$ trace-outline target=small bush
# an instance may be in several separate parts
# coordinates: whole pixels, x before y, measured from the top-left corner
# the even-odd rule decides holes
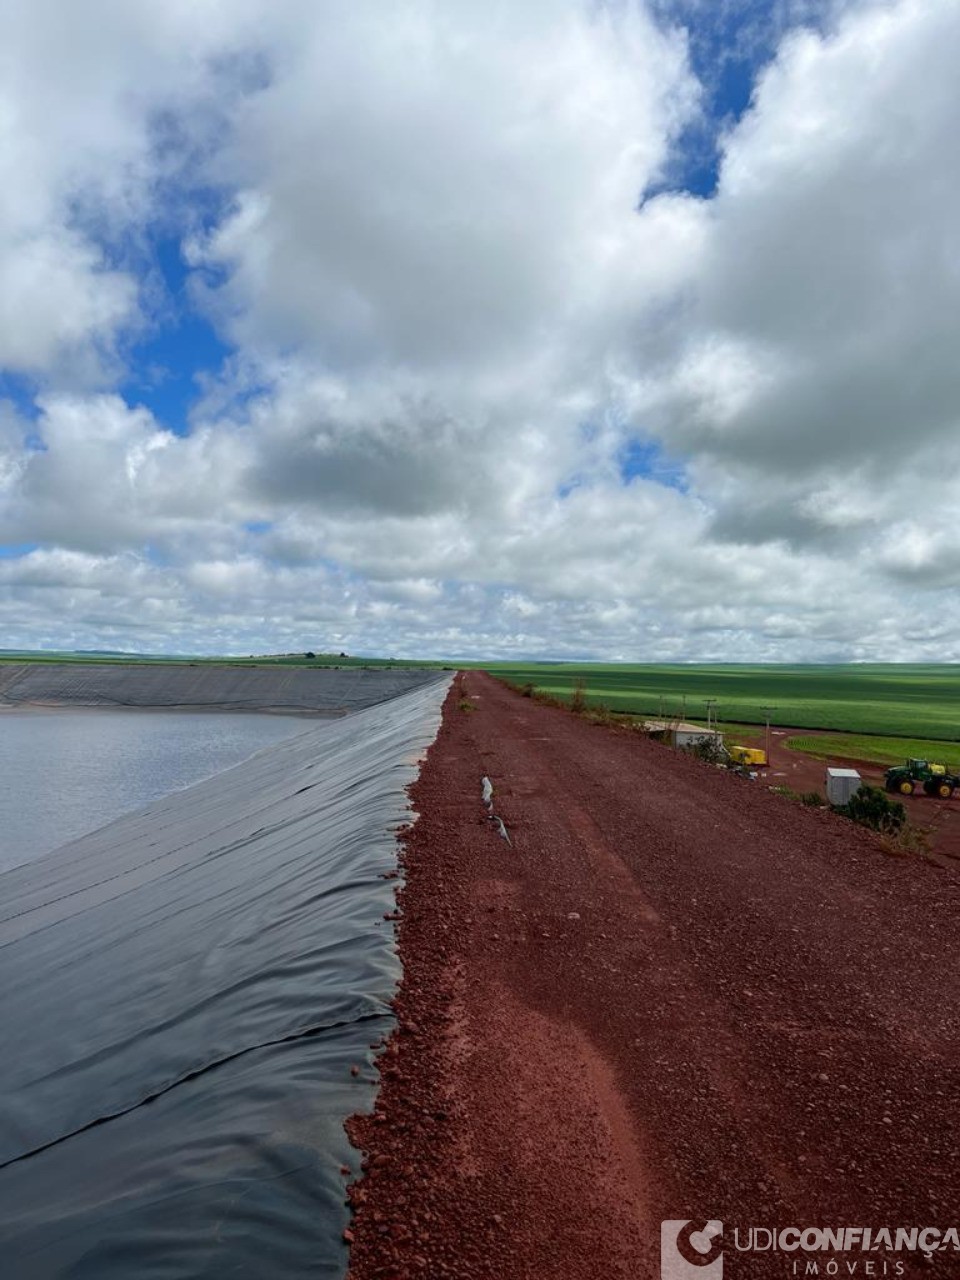
[[[887,830],[881,830],[880,835],[881,844],[886,852],[894,856],[916,856],[925,857],[931,853],[931,844],[928,831],[914,826],[907,821],[902,826]]]
[[[845,805],[834,806],[834,811],[860,824],[887,835],[893,834],[901,830],[906,822],[906,811],[900,802],[890,800],[883,790],[863,784]]]
[[[472,712],[476,709],[476,705],[467,697],[461,697],[458,703],[458,709],[462,712],[467,713]]]
[[[591,705],[586,709],[582,713],[589,722],[596,724],[608,726],[619,722],[615,712],[602,703],[596,703]]]
[[[686,752],[696,758],[711,764],[725,764],[728,760],[728,755],[721,742],[712,738],[703,738],[682,749]]]
[[[821,807],[826,803],[824,798],[817,790],[813,790],[801,794],[800,799],[802,804],[808,807]]]
[[[535,689],[532,696],[534,701],[541,705],[565,710],[569,709],[568,704],[564,701],[540,689]]]
[[[586,708],[586,702],[585,683],[582,677],[578,677],[575,682],[570,704],[572,710],[578,714],[582,714]]]
[[[531,698],[535,695],[536,687],[533,682],[529,681],[520,686],[519,691],[523,697]]]

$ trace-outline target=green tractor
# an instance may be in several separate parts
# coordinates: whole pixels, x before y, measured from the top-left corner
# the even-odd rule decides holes
[[[917,783],[922,784],[924,794],[948,800],[960,786],[960,776],[950,773],[945,765],[918,759],[907,759],[905,764],[889,768],[885,774],[885,787],[888,792],[895,792],[905,795],[913,794]]]

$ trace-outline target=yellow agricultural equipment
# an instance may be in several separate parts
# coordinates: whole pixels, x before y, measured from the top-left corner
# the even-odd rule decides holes
[[[768,762],[766,753],[763,749],[746,747],[741,745],[733,745],[728,748],[730,759],[736,764],[754,768],[766,766]]]
[[[888,791],[909,795],[913,794],[916,783],[921,782],[924,794],[945,799],[949,799],[960,786],[960,776],[950,772],[944,764],[912,758],[906,760],[905,764],[888,769],[885,774],[885,786]]]

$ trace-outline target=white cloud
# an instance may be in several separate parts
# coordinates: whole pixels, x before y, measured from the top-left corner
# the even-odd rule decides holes
[[[960,301],[957,218],[960,184],[954,135],[960,104],[960,86],[950,70],[960,52],[960,8],[954,0],[932,6],[906,0],[896,5],[872,5],[851,14],[826,38],[807,32],[788,37],[761,81],[752,110],[728,139],[717,199],[698,207],[709,229],[696,273],[695,294],[684,316],[684,353],[674,366],[668,423],[684,446],[753,464],[775,475],[852,465],[866,456],[885,465],[901,458],[904,432],[918,445],[940,445],[956,436],[960,385],[949,320]]]
[[[214,0],[171,0],[161,5],[130,4],[122,0],[84,0],[66,5],[54,0],[39,0],[29,5],[4,5],[0,11],[0,176],[4,197],[0,210],[0,367],[47,383],[98,382],[118,373],[117,340],[147,320],[129,243],[151,219],[165,216],[156,199],[193,165],[212,142],[235,81],[232,64],[249,45],[253,5],[237,0],[230,14]]]
[[[823,31],[787,33],[744,118],[726,137],[717,196],[642,195],[667,172],[683,126],[700,109],[681,34],[655,27],[640,3],[589,7],[558,0],[481,10],[469,0],[404,4],[172,3],[157,9],[93,0],[64,8],[49,1],[3,15],[0,175],[13,196],[0,221],[0,366],[41,379],[36,423],[0,413],[0,540],[41,549],[0,562],[5,630],[12,642],[186,648],[343,648],[385,652],[590,654],[628,658],[902,657],[955,655],[953,523],[960,469],[960,378],[954,348],[960,289],[960,177],[953,134],[959,114],[960,1],[783,6],[782,25],[833,9]],[[122,353],[152,306],[136,245],[155,223],[179,228],[194,270],[193,294],[237,350],[222,370],[210,370],[187,438],[116,393]],[[633,435],[660,441],[667,461],[626,484],[623,450]],[[188,200],[191,182],[224,192],[223,212],[210,224]]]
[[[249,509],[239,494],[244,445],[228,432],[198,431],[188,438],[178,437],[162,427],[145,408],[130,409],[119,395],[48,394],[39,398],[40,415],[27,437],[25,424],[19,423],[20,440],[10,446],[7,468],[13,479],[0,513],[0,542],[51,544],[72,551],[111,554],[148,545],[168,553],[180,548],[191,554],[225,539],[236,544],[235,525],[248,517]]]
[[[218,303],[241,341],[268,349],[296,343],[333,367],[397,364],[447,376],[454,369],[499,371],[519,359],[540,361],[557,340],[567,349],[567,331],[581,309],[595,306],[597,285],[618,269],[637,200],[666,158],[669,144],[696,100],[680,39],[659,33],[639,6],[588,9],[564,0],[541,0],[484,11],[468,0],[385,8],[366,0],[337,6],[318,21],[311,6],[282,7],[283,15],[298,14],[287,45],[279,44],[274,82],[246,103],[223,165],[238,190],[234,213],[193,246],[194,261],[229,270]]]

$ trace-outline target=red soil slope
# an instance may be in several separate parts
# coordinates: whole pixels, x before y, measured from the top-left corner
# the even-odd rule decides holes
[[[657,1276],[661,1218],[721,1219],[728,1239],[733,1226],[888,1225],[949,1227],[960,1215],[960,981],[956,953],[960,883],[952,871],[885,855],[870,835],[825,812],[803,810],[752,784],[675,754],[628,731],[602,728],[520,697],[483,674],[469,672],[451,692],[439,737],[411,794],[420,817],[406,841],[400,944],[406,977],[396,1005],[401,1028],[381,1060],[383,1084],[375,1115],[352,1121],[351,1134],[366,1151],[367,1174],[355,1187],[351,1277],[577,1280]],[[790,1276],[797,1254],[738,1255],[727,1245],[727,1276]],[[480,803],[481,776],[489,775],[513,844],[501,840]],[[960,1274],[960,1254],[915,1264],[924,1274]],[[465,692],[477,710],[458,709]]]

